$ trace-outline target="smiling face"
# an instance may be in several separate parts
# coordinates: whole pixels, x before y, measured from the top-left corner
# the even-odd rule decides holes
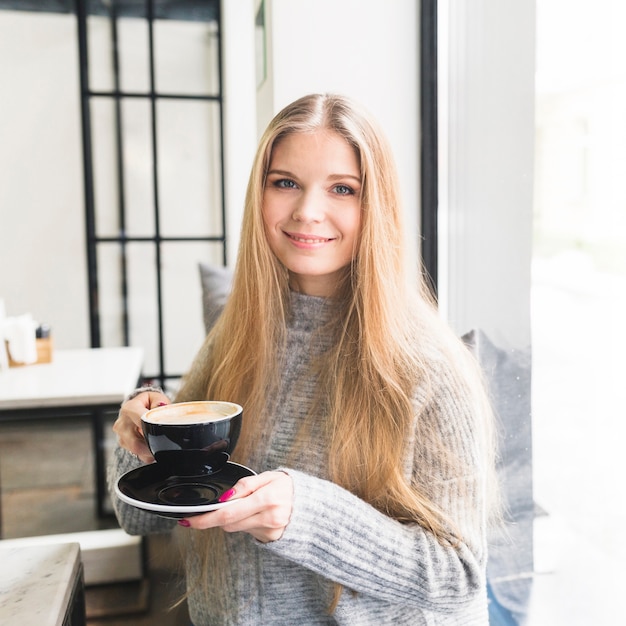
[[[267,239],[274,254],[289,271],[291,288],[308,295],[325,296],[332,295],[342,275],[354,257],[361,225],[361,181],[359,163],[354,149],[337,133],[330,131],[318,131],[311,133],[294,133],[283,138],[273,147],[263,195],[263,217]]]

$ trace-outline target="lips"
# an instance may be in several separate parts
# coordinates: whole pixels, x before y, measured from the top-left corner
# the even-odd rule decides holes
[[[315,244],[326,243],[331,241],[335,238],[330,238],[294,233],[286,232],[284,231],[287,236],[294,241],[299,243],[308,244]]]

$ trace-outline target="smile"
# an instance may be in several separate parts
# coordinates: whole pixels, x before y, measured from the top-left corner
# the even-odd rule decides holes
[[[308,236],[294,234],[285,232],[286,235],[295,242],[307,244],[314,244],[325,243],[333,240],[333,238],[327,238]]]

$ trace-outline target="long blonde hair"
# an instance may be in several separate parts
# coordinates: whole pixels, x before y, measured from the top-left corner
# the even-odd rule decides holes
[[[424,410],[427,398],[416,408],[414,394],[417,385],[428,390],[432,355],[443,356],[458,369],[453,374],[480,411],[486,407],[477,372],[465,348],[440,319],[422,274],[408,272],[405,256],[398,181],[392,155],[381,131],[366,113],[348,99],[335,95],[308,95],[287,106],[271,122],[260,141],[247,188],[239,253],[231,295],[178,397],[186,400],[186,386],[203,386],[207,398],[226,398],[244,405],[246,418],[236,452],[236,459],[245,463],[251,454],[256,436],[263,425],[267,399],[279,384],[275,377],[289,313],[289,274],[270,250],[265,234],[262,213],[263,190],[273,147],[287,135],[325,130],[340,134],[357,153],[362,181],[362,227],[355,256],[335,297],[341,310],[329,332],[333,333],[333,346],[318,365],[320,395],[316,405],[325,407],[330,479],[397,520],[422,524],[442,542],[454,546],[459,539],[454,526],[405,472],[407,447],[418,425],[418,445],[440,452],[444,463],[453,464],[459,461],[446,453],[446,443],[436,425],[420,424],[420,410]]]

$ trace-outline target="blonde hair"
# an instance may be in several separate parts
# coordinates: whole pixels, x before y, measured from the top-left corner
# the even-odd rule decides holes
[[[287,135],[325,130],[339,134],[356,151],[362,182],[362,226],[355,256],[335,297],[341,310],[327,330],[333,334],[333,345],[317,365],[320,394],[314,406],[325,407],[330,479],[399,521],[420,523],[442,542],[454,546],[460,539],[455,527],[406,473],[407,442],[413,441],[417,423],[417,443],[434,453],[448,469],[466,473],[446,450],[446,443],[436,424],[419,418],[428,401],[425,397],[416,408],[414,394],[417,385],[429,389],[433,354],[452,364],[455,381],[474,402],[477,410],[484,411],[486,405],[477,370],[465,348],[440,319],[423,276],[406,271],[399,189],[393,157],[381,131],[366,113],[343,96],[315,94],[298,99],[276,115],[261,138],[247,188],[239,254],[229,301],[209,336],[186,384],[206,389],[206,398],[226,398],[244,405],[247,418],[237,447],[236,460],[247,462],[267,410],[266,399],[280,382],[275,379],[289,312],[289,274],[270,250],[265,234],[262,213],[263,190],[273,147]],[[187,399],[185,382],[178,399]]]

